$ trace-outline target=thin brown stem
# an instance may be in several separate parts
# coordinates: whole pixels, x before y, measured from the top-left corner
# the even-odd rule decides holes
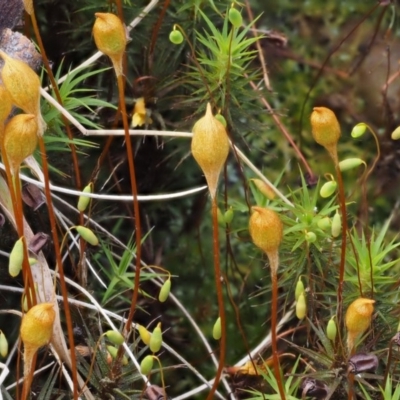
[[[128,335],[136,308],[137,301],[139,290],[141,266],[141,233],[140,210],[139,206],[135,168],[134,161],[134,157],[132,149],[131,140],[129,133],[129,128],[126,107],[124,89],[124,81],[122,73],[117,75],[120,108],[121,112],[125,136],[125,142],[130,175],[131,190],[133,197],[134,218],[136,245],[136,266],[132,299],[129,314],[125,326],[125,334]]]
[[[216,374],[212,387],[207,397],[207,400],[212,400],[217,388],[225,365],[226,349],[226,318],[224,305],[223,292],[221,280],[222,276],[220,266],[219,234],[218,233],[219,228],[218,223],[218,207],[216,197],[215,195],[212,199],[212,210],[213,232],[214,269],[214,273],[218,304],[219,312],[219,316],[221,320],[221,329],[220,352],[218,368]]]
[[[63,265],[57,231],[57,227],[55,217],[53,210],[52,199],[50,189],[49,169],[48,167],[46,150],[43,138],[39,136],[39,145],[42,162],[42,167],[44,178],[45,187],[44,190],[47,204],[51,230],[57,266],[58,268],[64,307],[69,341],[70,346],[71,366],[73,382],[73,399],[78,400],[77,371],[77,367],[74,342],[73,330],[71,313],[68,298],[68,293],[64,275]]]
[[[281,400],[285,400],[286,398],[282,380],[281,375],[280,366],[277,343],[277,325],[278,303],[278,282],[277,271],[279,263],[279,259],[278,250],[277,251],[267,254],[270,262],[271,273],[272,287],[272,293],[271,316],[271,342],[272,352],[274,371],[275,376],[278,386],[279,393]]]

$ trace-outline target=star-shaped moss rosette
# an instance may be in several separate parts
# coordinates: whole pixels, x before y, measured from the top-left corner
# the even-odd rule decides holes
[[[22,0],[0,0],[0,50],[2,50],[10,56],[26,63],[33,69],[37,71],[41,64],[41,56],[36,50],[34,44],[25,36],[18,32],[12,31],[22,19],[23,12],[24,8]],[[0,60],[0,70],[4,64],[3,60]]]

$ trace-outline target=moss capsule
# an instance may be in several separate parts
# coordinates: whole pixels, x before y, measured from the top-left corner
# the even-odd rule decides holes
[[[182,33],[177,29],[170,31],[169,38],[170,42],[176,45],[178,45],[182,43],[184,39]]]
[[[221,339],[222,329],[221,323],[221,319],[219,316],[214,324],[213,329],[213,337],[216,341],[217,340]]]
[[[228,12],[228,18],[231,23],[235,28],[239,28],[242,24],[242,17],[241,13],[236,9],[237,8],[231,7]]]
[[[149,355],[145,357],[144,358],[141,362],[140,367],[140,372],[144,375],[148,375],[151,371],[153,367],[154,360],[152,355]]]
[[[171,280],[169,277],[163,284],[160,290],[159,296],[158,298],[160,302],[165,302],[167,299],[169,295],[171,288]]]
[[[94,246],[97,246],[99,243],[97,236],[93,233],[93,231],[86,227],[82,226],[78,225],[80,226],[75,226],[76,231],[79,233],[82,238],[90,244]]]
[[[9,273],[12,277],[16,277],[20,272],[22,269],[24,257],[23,240],[25,239],[22,237],[16,241],[10,254],[9,261]]]
[[[162,343],[162,338],[161,323],[158,323],[158,324],[154,330],[153,331],[151,335],[149,346],[151,351],[154,353],[156,353],[161,349]]]

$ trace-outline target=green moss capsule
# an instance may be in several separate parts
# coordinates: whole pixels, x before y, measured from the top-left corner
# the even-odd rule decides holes
[[[329,339],[332,341],[334,341],[336,337],[337,333],[337,327],[336,323],[334,319],[336,317],[332,317],[328,322],[326,331],[328,339]]]
[[[363,164],[366,165],[366,164],[362,159],[358,158],[349,158],[339,162],[339,167],[342,172],[345,171],[356,168],[361,165]]]
[[[123,344],[124,343],[124,339],[123,335],[119,332],[114,330],[110,330],[106,332],[105,331],[105,335],[113,344],[118,345],[118,346]]]
[[[0,354],[3,358],[7,357],[8,353],[8,342],[6,337],[2,331],[0,329]]]
[[[169,277],[163,284],[160,290],[160,292],[158,298],[160,302],[165,302],[167,299],[169,295],[171,288],[171,280]]]
[[[231,206],[224,214],[224,217],[225,223],[229,225],[232,221],[234,216],[234,212]]]
[[[162,338],[161,323],[158,323],[158,324],[154,330],[153,331],[151,335],[149,346],[151,351],[154,353],[156,353],[161,349],[162,343]]]
[[[80,226],[76,226],[75,228],[82,238],[90,244],[94,246],[97,246],[99,243],[97,236],[94,234],[92,230],[86,227],[82,226],[78,225]]]
[[[308,243],[314,243],[316,241],[317,237],[315,233],[310,231],[305,233],[305,238]]]
[[[77,208],[80,212],[84,212],[90,203],[91,199],[88,197],[84,196],[80,196],[78,200]],[[92,193],[92,183],[90,183],[83,189],[83,193]]]
[[[219,340],[221,337],[222,332],[221,319],[222,318],[218,317],[213,327],[213,337],[215,340]]]
[[[149,346],[151,337],[151,334],[144,326],[140,325],[139,324],[138,329],[140,337],[144,344],[145,344],[148,346]]]
[[[305,299],[304,292],[300,294],[297,301],[296,302],[296,315],[299,320],[302,320],[306,315],[307,308]]]
[[[320,196],[324,198],[328,198],[329,197],[336,191],[337,187],[337,182],[335,181],[329,181],[325,183],[324,183],[321,188],[320,191]]]
[[[332,220],[331,233],[334,238],[338,237],[340,235],[342,226],[340,213],[336,212]]]
[[[297,282],[295,290],[295,300],[297,301],[300,295],[301,294],[305,292],[304,284],[303,283],[300,276]]]
[[[219,113],[215,115],[215,118],[222,123],[222,124],[225,128],[227,127],[227,123],[225,117],[221,114]]]
[[[23,262],[24,258],[23,243],[23,237],[22,237],[16,241],[10,254],[9,261],[9,272],[12,277],[16,277],[20,272],[22,269]]]
[[[242,23],[242,17],[241,13],[236,9],[237,8],[231,7],[228,12],[228,18],[232,25],[236,28],[237,28],[241,27]]]
[[[140,365],[140,372],[144,375],[148,375],[151,371],[153,367],[154,360],[152,355],[147,355],[142,361]]]
[[[354,126],[352,130],[351,135],[353,138],[357,138],[360,137],[365,133],[367,126],[365,123],[358,123],[358,124]]]
[[[184,38],[183,37],[182,33],[178,30],[176,29],[172,31],[171,31],[169,35],[169,39],[173,44],[178,45],[182,43]]]

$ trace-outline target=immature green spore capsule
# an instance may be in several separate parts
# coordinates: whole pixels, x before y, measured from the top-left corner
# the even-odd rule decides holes
[[[339,167],[342,172],[345,171],[356,168],[361,165],[363,164],[366,165],[365,161],[359,158],[349,158],[339,162]]]
[[[147,355],[142,361],[140,365],[140,372],[144,375],[148,375],[151,371],[153,367],[154,359],[152,355]]]
[[[300,294],[296,302],[296,315],[299,320],[302,320],[306,315],[307,309],[305,297],[304,292]]]
[[[337,333],[337,325],[334,319],[336,317],[332,317],[328,322],[326,331],[328,339],[332,340],[330,341],[335,341],[335,340]]]
[[[118,346],[123,344],[124,343],[124,339],[123,335],[119,332],[114,330],[110,330],[106,332],[105,331],[105,335],[113,344],[118,345]]]
[[[367,125],[364,123],[359,123],[353,127],[351,134],[352,137],[355,138],[361,137],[365,132],[367,128]]]
[[[222,318],[218,317],[213,327],[213,337],[215,340],[219,340],[221,337],[222,332],[221,319]]]
[[[22,269],[24,257],[23,240],[25,239],[22,237],[16,241],[10,254],[9,261],[9,273],[12,277],[16,277],[20,272]]]
[[[400,126],[398,127],[392,132],[391,136],[392,140],[399,140],[400,138]]]
[[[251,180],[257,188],[264,196],[270,200],[273,200],[276,196],[276,194],[270,185],[269,185],[260,179],[256,178],[252,179]]]
[[[221,123],[226,129],[227,125],[227,122],[225,118],[222,114],[218,113],[215,116],[216,119],[221,122]]]
[[[225,211],[224,216],[225,223],[229,225],[232,221],[234,216],[234,212],[231,206],[229,209]]]
[[[169,295],[171,288],[171,280],[169,277],[163,284],[160,290],[159,296],[158,298],[160,302],[165,302],[167,299]]]
[[[91,200],[90,197],[82,196],[80,196],[78,200],[77,208],[80,212],[84,212],[89,204]],[[91,183],[88,184],[88,185],[84,187],[83,192],[84,193],[92,193],[93,184]]]
[[[154,330],[153,331],[151,335],[149,346],[151,351],[154,353],[158,352],[161,348],[162,344],[162,338],[161,323],[158,323],[158,324]]]
[[[239,28],[242,24],[242,17],[241,13],[236,9],[237,8],[231,7],[228,12],[228,18],[231,23],[235,28]]]
[[[295,293],[295,300],[297,301],[300,295],[301,294],[305,292],[304,284],[303,283],[301,279],[301,277],[300,276],[296,284]]]
[[[341,232],[342,226],[341,217],[339,213],[340,212],[336,212],[332,220],[331,231],[332,236],[335,238],[339,236]]]
[[[178,45],[182,43],[184,39],[182,34],[179,29],[175,29],[171,31],[169,35],[169,39],[171,42],[172,43]]]
[[[82,238],[90,244],[94,246],[97,246],[99,243],[99,241],[97,237],[93,232],[92,230],[86,227],[82,226],[78,225],[80,226],[75,226],[76,231],[79,233]]]
[[[327,198],[331,196],[336,191],[337,187],[337,182],[335,181],[329,181],[325,183],[324,183],[321,188],[320,191],[320,196],[324,198]]]
[[[198,120],[193,127],[193,136],[191,144],[191,151],[193,156],[199,165],[203,172],[207,181],[211,197],[215,198],[220,172],[227,158],[229,151],[229,141],[227,133],[223,125],[213,116],[210,103],[208,103],[205,116]]]
[[[315,233],[311,231],[307,231],[309,232],[306,232],[305,236],[305,240],[309,243],[314,243],[316,241],[317,237]]]

